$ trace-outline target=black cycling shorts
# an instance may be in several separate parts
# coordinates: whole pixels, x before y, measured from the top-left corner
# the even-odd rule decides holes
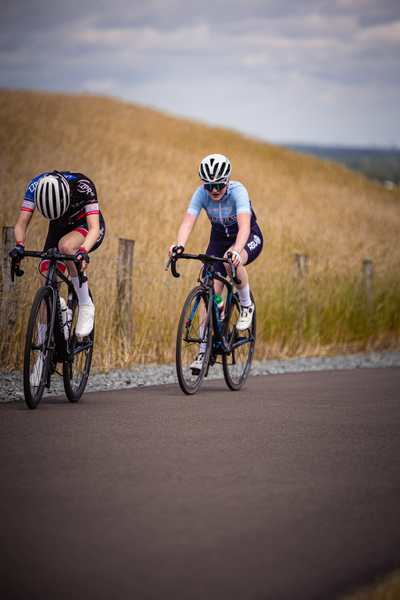
[[[246,266],[250,264],[258,257],[262,250],[263,246],[263,236],[256,222],[251,229],[249,237],[244,247],[248,255],[248,259]],[[210,241],[206,253],[208,255],[219,256],[223,256],[230,247],[235,244],[233,238],[222,238],[211,235]],[[227,275],[226,269],[224,263],[218,261],[215,265],[215,271],[219,273],[223,276]]]
[[[88,226],[85,218],[84,218],[73,224],[62,227],[59,226],[57,221],[51,221],[49,227],[47,237],[44,246],[43,251],[53,248],[58,248],[59,241],[67,234],[73,231],[77,230],[86,237],[88,230]],[[99,219],[100,217],[100,231],[99,238],[89,252],[92,252],[98,248],[104,239],[105,233],[105,222],[103,217],[100,212]]]

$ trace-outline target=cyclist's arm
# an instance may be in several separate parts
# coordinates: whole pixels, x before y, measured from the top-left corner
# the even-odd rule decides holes
[[[33,212],[22,211],[21,209],[19,217],[14,229],[14,237],[16,243],[21,242],[25,242],[27,228],[32,217]]]
[[[99,238],[100,232],[100,220],[98,214],[88,214],[86,217],[88,228],[88,233],[82,246],[88,253],[93,247]]]
[[[234,255],[233,260],[233,264],[237,269],[241,263],[246,264],[248,257],[246,250],[244,248],[250,234],[251,220],[251,216],[247,213],[241,213],[237,215],[237,221],[239,229],[236,239],[235,243],[230,247],[228,251],[237,251],[241,256],[241,260],[240,262]],[[228,255],[225,253],[225,257]]]
[[[25,241],[27,228],[32,216],[32,212],[21,211],[17,222],[14,228],[14,232],[15,244],[22,242],[23,245]],[[9,263],[12,264],[12,259],[13,258],[9,257]]]
[[[233,249],[240,253],[242,252],[248,239],[250,234],[251,222],[251,218],[250,214],[246,213],[242,213],[237,215],[237,221],[239,230],[237,235],[236,240],[232,248]]]
[[[88,227],[88,233],[81,247],[86,251],[87,255],[98,239],[100,234],[100,223],[98,214],[90,214],[92,215],[87,215],[86,219]],[[88,264],[84,259],[83,261],[83,255],[77,253],[76,256],[82,259],[82,266],[81,270],[83,271],[87,268]]]
[[[178,233],[177,240],[177,246],[185,247],[191,233],[196,223],[198,217],[192,214],[187,213],[182,223]],[[173,246],[171,246],[169,250],[169,254],[171,257]]]

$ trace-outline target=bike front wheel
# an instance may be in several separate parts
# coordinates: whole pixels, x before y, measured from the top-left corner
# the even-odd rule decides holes
[[[184,393],[190,395],[195,393],[201,385],[207,369],[210,353],[212,338],[212,324],[210,318],[206,327],[207,317],[208,297],[203,287],[199,286],[191,291],[188,296],[183,307],[178,328],[176,350],[176,365],[178,380],[181,388]],[[200,365],[194,365],[198,357],[204,350],[204,356]]]
[[[71,306],[73,314],[70,332],[69,346],[71,358],[63,363],[63,373],[64,387],[67,397],[70,402],[76,402],[80,400],[85,390],[90,371],[94,346],[94,327],[90,334],[84,338],[78,338],[76,335],[76,326],[79,310],[78,303],[74,299]]]
[[[24,375],[23,379],[25,400],[28,407],[32,409],[36,408],[39,404],[47,381],[52,350],[50,349],[49,338],[51,327],[51,318],[53,307],[53,292],[49,287],[43,286],[38,290],[33,303],[31,311],[27,330],[24,357]]]
[[[254,310],[252,322],[249,328],[244,331],[237,331],[236,325],[240,315],[240,303],[235,293],[232,298],[231,312],[230,311],[227,335],[228,346],[232,350],[227,354],[223,354],[223,369],[225,380],[229,388],[234,391],[239,390],[244,384],[249,374],[254,353],[256,336],[256,310]],[[253,297],[251,296],[252,302],[254,303]]]

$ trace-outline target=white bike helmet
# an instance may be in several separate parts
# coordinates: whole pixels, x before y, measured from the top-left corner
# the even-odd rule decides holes
[[[231,165],[228,158],[220,154],[211,154],[202,160],[199,167],[199,176],[202,181],[206,183],[223,183],[230,177],[231,171]]]
[[[39,211],[45,218],[53,220],[58,218],[65,213],[69,206],[70,202],[70,188],[68,182],[64,176],[59,173],[55,172],[50,174],[45,175],[39,179],[35,192],[35,204]]]

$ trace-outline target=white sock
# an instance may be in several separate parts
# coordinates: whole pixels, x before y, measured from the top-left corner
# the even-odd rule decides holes
[[[206,351],[206,343],[201,342],[200,345],[199,353],[205,353]],[[199,328],[200,334],[200,338],[203,338],[204,331],[204,327],[200,326]]]
[[[250,296],[250,291],[249,284],[247,284],[244,288],[240,289],[237,289],[240,301],[242,307],[247,307],[251,306],[252,302]]]
[[[89,304],[91,301],[89,294],[88,283],[87,281],[82,284],[82,287],[79,287],[79,278],[77,277],[71,277],[71,280],[74,286],[78,299],[80,305]]]

